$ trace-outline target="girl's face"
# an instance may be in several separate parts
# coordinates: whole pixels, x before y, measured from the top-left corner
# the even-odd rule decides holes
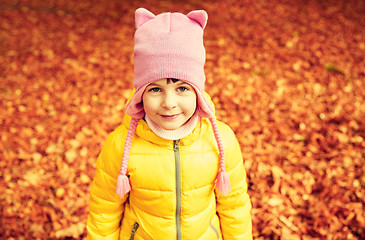
[[[162,128],[166,130],[176,130],[186,123],[192,116],[195,113],[197,100],[194,88],[189,84],[179,80],[171,79],[161,79],[149,84],[144,91],[142,99],[145,112],[148,117]]]

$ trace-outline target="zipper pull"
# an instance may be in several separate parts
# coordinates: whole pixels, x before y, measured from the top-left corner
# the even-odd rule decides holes
[[[179,148],[179,140],[174,140],[174,151],[177,151]]]
[[[134,239],[134,235],[135,235],[137,228],[138,230],[139,225],[136,221],[133,226],[133,229],[131,231],[131,236],[129,240],[133,240]]]

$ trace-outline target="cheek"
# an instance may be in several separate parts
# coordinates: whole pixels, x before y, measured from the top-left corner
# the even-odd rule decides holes
[[[197,99],[196,97],[192,97],[187,100],[186,101],[185,108],[191,110],[189,111],[194,113],[196,109],[197,105]]]
[[[153,98],[147,96],[143,96],[142,101],[143,99],[143,106],[146,113],[151,112],[156,110],[157,108],[156,100]]]

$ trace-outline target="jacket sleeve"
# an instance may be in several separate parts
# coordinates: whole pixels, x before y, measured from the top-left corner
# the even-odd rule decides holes
[[[252,238],[251,202],[247,190],[246,173],[244,168],[242,156],[239,144],[232,130],[227,125],[221,124],[220,133],[221,133],[225,151],[225,160],[226,170],[230,178],[231,186],[231,190],[227,196],[220,196],[216,191],[217,201],[217,211],[220,221],[222,234],[224,240],[238,239],[243,240],[251,240]]]
[[[120,226],[120,222],[123,216],[125,198],[121,200],[116,193],[116,180],[119,173],[119,169],[121,165],[122,154],[124,141],[122,141],[123,135],[121,131],[117,129],[109,135],[98,157],[96,166],[95,177],[94,177],[90,192],[89,213],[87,221],[87,239],[91,240],[106,239],[119,239]]]

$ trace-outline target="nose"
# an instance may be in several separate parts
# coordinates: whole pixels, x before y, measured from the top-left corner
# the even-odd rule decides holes
[[[162,107],[166,109],[172,109],[176,107],[177,103],[176,95],[175,94],[168,91],[164,94],[162,101]]]

